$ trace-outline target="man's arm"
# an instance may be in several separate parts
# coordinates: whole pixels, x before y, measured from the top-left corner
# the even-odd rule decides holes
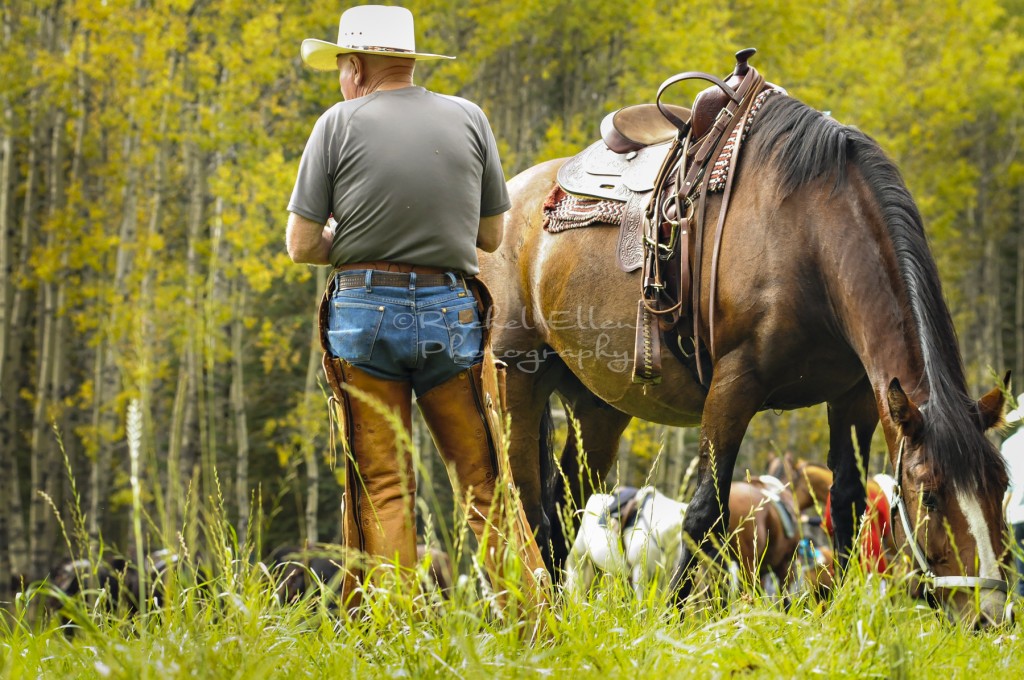
[[[494,252],[499,246],[503,238],[503,232],[505,213],[486,217],[482,217],[480,221],[476,246],[486,252]]]
[[[289,213],[286,235],[286,245],[288,253],[293,262],[321,265],[330,264],[329,258],[333,237],[333,233],[330,227],[320,224],[294,213]]]

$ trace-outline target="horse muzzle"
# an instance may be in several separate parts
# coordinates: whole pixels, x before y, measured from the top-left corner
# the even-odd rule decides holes
[[[934,577],[927,586],[932,594],[942,601],[943,608],[953,621],[970,624],[979,629],[991,628],[1014,622],[1013,602],[1007,595],[1008,589],[1005,581],[975,577],[950,576],[952,577]],[[939,596],[939,590],[944,594]]]

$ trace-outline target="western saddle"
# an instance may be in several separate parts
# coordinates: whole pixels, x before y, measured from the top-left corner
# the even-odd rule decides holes
[[[669,77],[659,88],[655,103],[629,106],[607,115],[600,125],[602,139],[565,163],[557,174],[558,184],[567,194],[626,203],[619,232],[619,265],[625,272],[642,268],[641,293],[638,303],[633,382],[656,385],[661,379],[661,344],[663,335],[675,355],[694,370],[702,386],[710,383],[710,364],[701,355],[700,287],[706,199],[709,190],[722,190],[723,196],[713,242],[709,323],[710,355],[714,354],[714,302],[721,233],[729,203],[733,173],[716,167],[724,160],[736,165],[742,141],[742,126],[754,108],[754,100],[766,89],[785,92],[767,83],[747,61],[757,52],[751,47],[737,52],[735,69],[724,79],[694,70]],[[691,109],[661,102],[666,90],[679,82],[697,79],[713,83],[697,95]],[[692,349],[688,352],[682,345],[690,333],[681,329],[686,318],[692,320]]]

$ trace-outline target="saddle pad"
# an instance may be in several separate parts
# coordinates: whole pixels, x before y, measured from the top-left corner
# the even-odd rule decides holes
[[[603,140],[599,140],[582,152],[571,158],[558,170],[557,181],[565,191],[579,196],[626,202],[632,193],[646,193],[652,190],[659,170],[671,147],[671,141],[620,155],[608,149]]]
[[[797,533],[797,520],[794,516],[789,506],[779,498],[773,498],[771,501],[775,507],[780,517],[784,533],[787,538],[793,538]]]
[[[599,225],[619,227],[619,237],[615,255],[620,269],[628,273],[639,269],[643,260],[642,222],[643,206],[638,204],[631,208],[626,202],[581,197],[566,193],[557,183],[545,200],[543,208],[544,217],[543,228],[550,233],[556,233],[569,229]],[[629,199],[635,203],[645,201],[647,194],[632,194]]]

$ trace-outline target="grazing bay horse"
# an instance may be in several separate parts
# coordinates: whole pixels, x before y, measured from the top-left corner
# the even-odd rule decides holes
[[[698,482],[683,525],[685,538],[674,584],[680,597],[688,595],[694,556],[728,528],[731,481],[739,447],[752,416],[765,409],[794,409],[827,402],[830,433],[828,464],[835,476],[832,491],[833,522],[840,560],[847,558],[866,499],[859,468],[866,469],[871,436],[881,422],[907,519],[896,528],[907,533],[921,569],[943,603],[962,617],[989,623],[1003,620],[1006,584],[999,562],[1005,551],[1000,503],[1008,481],[998,450],[983,434],[1000,421],[1004,398],[997,388],[975,403],[968,394],[963,363],[919,212],[896,166],[870,137],[785,95],[769,97],[748,132],[743,153],[735,164],[730,206],[719,238],[717,281],[712,285],[712,237],[721,197],[709,194],[705,229],[696,229],[709,243],[688,253],[702,253],[699,314],[709,320],[714,286],[714,338],[702,323],[699,340],[710,363],[703,386],[693,371],[666,352],[661,383],[647,386],[631,382],[640,273],[625,273],[615,266],[616,228],[602,227],[545,232],[542,208],[562,159],[528,168],[509,182],[513,208],[506,214],[504,242],[495,253],[481,256],[481,276],[494,294],[493,348],[508,363],[507,406],[511,416],[510,458],[523,503],[542,544],[564,544],[551,520],[562,479],[579,508],[613,464],[619,438],[632,416],[675,426],[700,426]],[[558,471],[542,447],[549,397],[556,390],[579,422],[583,452],[571,436]]]

